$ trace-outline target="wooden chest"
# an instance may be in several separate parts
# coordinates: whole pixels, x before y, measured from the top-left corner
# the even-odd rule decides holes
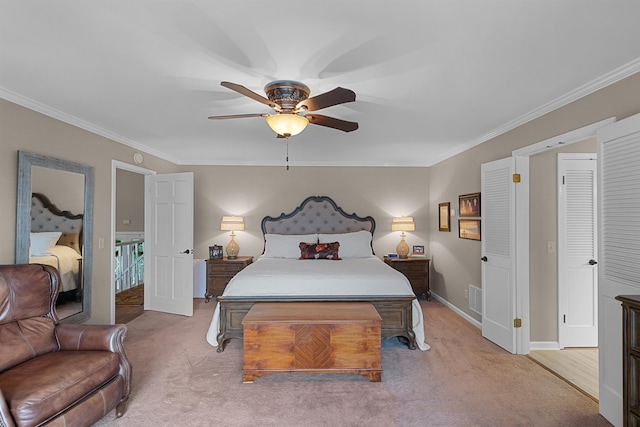
[[[285,302],[281,303],[256,303],[244,318],[243,323],[244,340],[243,371],[243,382],[250,382],[263,375],[277,373],[353,373],[364,375],[374,382],[380,382],[382,373],[380,352],[381,336],[381,318],[372,304],[367,302]]]

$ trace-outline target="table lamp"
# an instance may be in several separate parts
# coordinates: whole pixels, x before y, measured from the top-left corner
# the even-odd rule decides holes
[[[409,251],[409,247],[405,240],[405,231],[415,231],[415,226],[413,217],[396,217],[392,219],[392,223],[391,227],[392,231],[402,231],[400,243],[396,246],[396,251],[400,259],[407,259]]]
[[[234,239],[236,230],[240,231],[244,229],[244,217],[228,216],[223,216],[222,219],[220,229],[224,231],[231,231],[230,235],[231,239],[229,243],[226,247],[227,257],[229,259],[236,259],[239,252],[239,246]]]

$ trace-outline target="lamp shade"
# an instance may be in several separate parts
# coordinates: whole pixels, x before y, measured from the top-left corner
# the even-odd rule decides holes
[[[279,113],[281,114],[270,115],[266,117],[266,122],[271,129],[278,134],[284,136],[291,136],[299,134],[305,129],[309,122],[307,118],[296,114],[286,113]]]
[[[244,222],[244,218],[236,216],[223,216],[222,219],[220,229],[224,231],[240,231],[245,229]]]
[[[391,231],[415,231],[415,225],[413,217],[396,217],[392,219]]]

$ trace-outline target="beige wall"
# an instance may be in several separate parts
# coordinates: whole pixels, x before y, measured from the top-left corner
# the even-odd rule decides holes
[[[109,298],[111,273],[110,269],[111,257],[108,244],[111,231],[111,159],[132,163],[133,149],[4,100],[0,99],[0,201],[0,227],[3,245],[0,245],[0,264],[14,264],[15,256],[16,196],[17,180],[17,151],[21,150],[83,164],[94,167],[94,200],[93,237],[92,314],[91,323],[106,323],[109,319]],[[145,155],[144,167],[161,172],[175,172],[175,165],[150,155]],[[99,249],[97,243],[99,238],[105,239],[105,249]]]
[[[140,232],[144,231],[144,175],[126,170],[122,169],[117,169],[116,174],[116,232]],[[129,220],[129,224],[124,223]]]
[[[236,240],[240,246],[240,255],[250,255],[257,257],[263,251],[263,240],[260,224],[261,219],[266,215],[276,216],[283,212],[288,213],[296,207],[308,196],[329,196],[348,213],[373,216],[376,221],[376,230],[374,234],[374,252],[380,256],[392,251],[400,240],[399,233],[390,232],[391,217],[405,215],[415,217],[416,231],[407,234],[408,245],[427,245],[429,236],[428,226],[430,222],[428,206],[429,197],[428,168],[312,167],[293,167],[288,171],[283,167],[216,167],[200,166],[183,169],[195,172],[195,229],[194,242],[196,258],[207,258],[209,246],[215,244],[226,246],[229,240],[229,232],[219,231],[222,215],[236,215],[245,217],[245,231],[237,232]]]
[[[438,219],[436,215],[438,203],[448,201],[457,206],[458,195],[480,191],[480,167],[483,163],[511,156],[512,151],[582,127],[610,117],[615,117],[619,120],[640,112],[640,72],[621,81],[567,105],[431,167],[430,172],[430,208],[432,212],[430,228],[430,245],[433,261],[432,290],[476,320],[480,320],[479,316],[469,310],[464,294],[469,284],[481,286],[481,243],[457,238],[457,217],[452,219],[452,229],[450,233],[438,232]],[[557,334],[546,336],[554,328],[545,323],[548,319],[538,319],[544,310],[536,304],[548,305],[548,300],[537,295],[535,305],[531,307],[531,330],[536,332],[535,340],[552,341],[557,340]],[[538,328],[538,321],[547,325]],[[531,235],[538,231],[531,229]]]
[[[82,214],[84,211],[84,175],[82,174],[35,166],[32,166],[31,173],[31,189],[33,193],[39,193],[44,195],[59,209],[63,211],[68,211],[73,214]]]
[[[558,238],[557,167],[557,157],[559,153],[596,153],[597,147],[595,138],[575,144],[545,152],[530,157],[530,296],[531,318],[537,321],[532,322],[530,331],[531,341],[558,341],[558,253],[548,253],[547,242],[551,241],[555,242],[557,247]]]

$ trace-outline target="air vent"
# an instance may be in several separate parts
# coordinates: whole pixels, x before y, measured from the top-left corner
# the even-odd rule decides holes
[[[482,316],[482,289],[470,284],[469,285],[469,308],[474,312]]]

